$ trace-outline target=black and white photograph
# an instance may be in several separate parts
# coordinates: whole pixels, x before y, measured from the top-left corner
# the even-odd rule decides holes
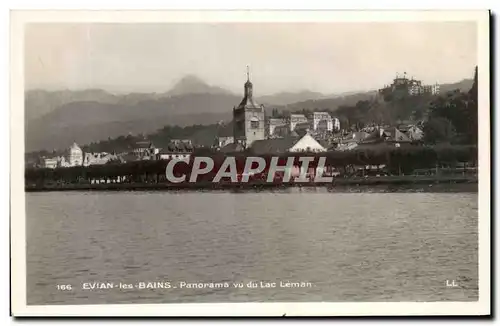
[[[11,240],[12,308],[13,316],[293,316],[490,315],[490,114],[489,11],[293,11],[184,11],[130,12],[47,11],[11,13]]]

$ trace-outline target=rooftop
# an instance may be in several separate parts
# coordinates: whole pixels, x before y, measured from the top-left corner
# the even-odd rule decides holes
[[[261,140],[254,141],[251,146],[251,150],[254,154],[258,155],[265,154],[271,154],[286,153],[289,149],[293,147],[299,139],[298,137],[286,137],[284,138],[280,138]]]
[[[136,143],[136,148],[150,148],[155,146],[151,143],[153,142],[147,141],[139,141],[137,142]]]
[[[220,149],[220,152],[225,153],[243,152],[244,148],[241,144],[237,143],[232,143],[225,146]]]

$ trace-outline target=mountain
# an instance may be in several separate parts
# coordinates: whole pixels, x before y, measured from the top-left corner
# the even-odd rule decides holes
[[[46,115],[26,123],[26,150],[55,149],[66,147],[74,141],[81,144],[130,133],[151,132],[166,125],[178,125],[203,124],[212,123],[222,120],[230,120],[232,113],[231,108],[241,100],[240,96],[219,94],[187,94],[183,95],[140,101],[131,104],[113,103],[103,103],[92,101],[71,102],[61,106]]]
[[[150,133],[166,125],[176,125],[183,126],[197,124],[205,125],[222,121],[231,121],[232,108],[240,102],[242,94],[234,94],[222,88],[208,85],[196,76],[186,76],[177,82],[169,91],[162,93],[144,93],[114,94],[98,89],[74,91],[66,90],[59,91],[31,90],[25,93],[25,103],[26,151],[65,148],[75,141],[82,144],[127,134]],[[317,92],[303,91],[295,93],[280,93],[261,97],[257,99],[259,103],[265,104],[268,113],[275,107],[282,110],[297,111],[304,109],[336,111],[339,107],[354,106],[360,101],[373,99],[375,91],[346,94],[329,97]],[[457,88],[468,92],[474,80],[465,79],[457,83],[441,85],[441,93]],[[202,133],[198,138],[203,138]]]
[[[229,91],[219,87],[209,85],[202,80],[196,76],[192,75],[187,75],[180,80],[174,85],[172,89],[165,93],[166,96],[176,96],[190,94],[223,94],[227,95],[232,93]]]
[[[214,86],[210,86],[196,76],[188,75],[178,81],[169,91],[162,93],[132,93],[116,95],[101,89],[73,90],[48,91],[38,89],[25,91],[25,121],[31,121],[51,112],[69,103],[78,102],[95,102],[107,104],[134,105],[140,102],[151,100],[158,100],[162,98],[190,94],[218,94],[233,95],[230,91]]]
[[[35,90],[30,90],[25,93],[25,120],[28,121],[38,118],[50,112],[59,107],[68,103],[82,101],[94,101],[102,103],[115,103],[119,100],[116,96],[100,89],[93,89],[73,91],[69,90],[51,91],[37,89]]]
[[[257,98],[257,101],[265,105],[274,105],[281,106],[303,101],[320,99],[325,97],[323,93],[309,91],[305,91],[295,92],[282,92],[270,95],[261,96]]]
[[[166,125],[178,125],[203,124],[225,120],[230,120],[233,106],[239,103],[241,96],[234,95],[229,91],[219,87],[209,85],[194,75],[188,75],[178,81],[169,91],[162,93],[133,93],[116,95],[99,89],[79,90],[75,91],[65,90],[58,91],[30,90],[25,93],[25,109],[26,151],[38,150],[44,148],[53,149],[63,148],[75,141],[81,144],[130,133],[151,132]]]

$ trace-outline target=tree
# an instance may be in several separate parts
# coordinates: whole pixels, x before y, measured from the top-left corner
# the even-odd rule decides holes
[[[340,129],[342,129],[346,130],[350,127],[349,120],[345,115],[339,115],[338,117],[340,124]]]
[[[475,69],[474,80],[473,85],[469,91],[469,95],[473,101],[474,100],[477,104],[478,94],[478,68],[476,65]]]
[[[477,144],[478,122],[478,108],[477,89],[478,85],[477,76],[477,68],[476,66],[473,86],[471,88],[467,93],[462,92],[459,90],[452,91],[439,97],[430,104],[430,118],[443,118],[449,120],[452,124],[457,135],[460,136],[462,142],[469,144]]]
[[[279,113],[277,108],[273,108],[272,111],[271,115],[273,118],[277,118],[279,117]]]
[[[426,122],[423,128],[424,138],[423,138],[425,143],[434,144],[442,142],[451,142],[455,135],[455,130],[453,125],[450,120],[442,117],[436,117],[432,118]]]
[[[466,113],[467,118],[468,122],[467,129],[467,140],[471,143],[477,145],[478,137],[478,67],[476,66],[475,70],[474,81],[473,85],[468,93],[469,97],[469,100]]]

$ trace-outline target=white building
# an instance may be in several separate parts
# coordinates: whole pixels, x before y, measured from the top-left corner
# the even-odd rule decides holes
[[[438,95],[440,92],[440,85],[436,83],[435,85],[432,85],[431,89],[431,93],[434,95]]]
[[[309,134],[306,134],[296,142],[289,150],[291,152],[325,152],[328,150],[324,147]]]
[[[339,119],[335,117],[336,118],[332,118],[333,122],[333,127],[334,131],[339,131],[340,129],[340,121]]]
[[[72,167],[75,166],[81,166],[83,163],[83,152],[81,148],[75,143],[69,148],[69,152],[67,158],[66,166]]]
[[[193,144],[191,139],[172,139],[170,142],[176,145],[182,144],[190,146],[194,145]]]
[[[327,112],[314,112],[312,117],[313,121],[313,130],[316,131],[319,129],[324,129],[326,126],[326,130],[321,130],[324,131],[333,131],[334,125],[333,120],[329,113]]]
[[[63,155],[47,158],[43,158],[43,167],[48,168],[68,167],[81,166],[83,163],[83,152],[79,146],[75,143],[73,143],[70,148],[65,151]]]
[[[275,154],[281,154],[289,152],[324,152],[328,150],[324,147],[309,134],[307,133],[302,137],[289,137],[260,140],[254,142],[251,147],[251,151],[256,155]]]
[[[161,150],[157,155],[157,159],[162,160],[166,160],[173,159],[182,160],[188,162],[191,156],[191,153],[186,153],[172,152],[165,150]]]
[[[291,114],[290,116],[289,123],[290,127],[289,128],[290,131],[294,131],[297,124],[306,123],[308,123],[308,120],[304,114]]]
[[[43,161],[43,166],[44,168],[48,168],[55,169],[57,166],[58,168],[59,161],[57,157],[53,158],[44,158]]]
[[[234,143],[234,137],[232,136],[218,136],[215,141],[215,145],[217,148],[221,148],[228,145],[229,144]]]
[[[282,118],[269,118],[268,123],[268,131],[267,131],[269,136],[273,136],[275,135],[275,131],[277,127],[287,126],[287,122],[286,119]]]
[[[101,153],[85,153],[84,156],[84,160],[83,165],[85,166],[106,164],[107,163],[113,159],[117,159],[117,156],[109,153],[103,152]]]
[[[43,167],[45,168],[49,168],[53,169],[61,167],[70,167],[69,161],[67,159],[68,155],[66,153],[66,157],[65,155],[48,158],[44,158],[43,161]]]
[[[161,160],[167,160],[171,159],[184,160],[189,161],[190,158],[193,152],[193,148],[191,143],[181,142],[172,142],[164,148],[159,151],[156,156],[156,159]]]
[[[412,96],[424,94],[430,94],[435,95],[439,94],[440,90],[440,85],[436,83],[437,84],[431,85],[424,85],[419,81],[414,81],[410,80],[410,82],[408,85],[408,94]]]

